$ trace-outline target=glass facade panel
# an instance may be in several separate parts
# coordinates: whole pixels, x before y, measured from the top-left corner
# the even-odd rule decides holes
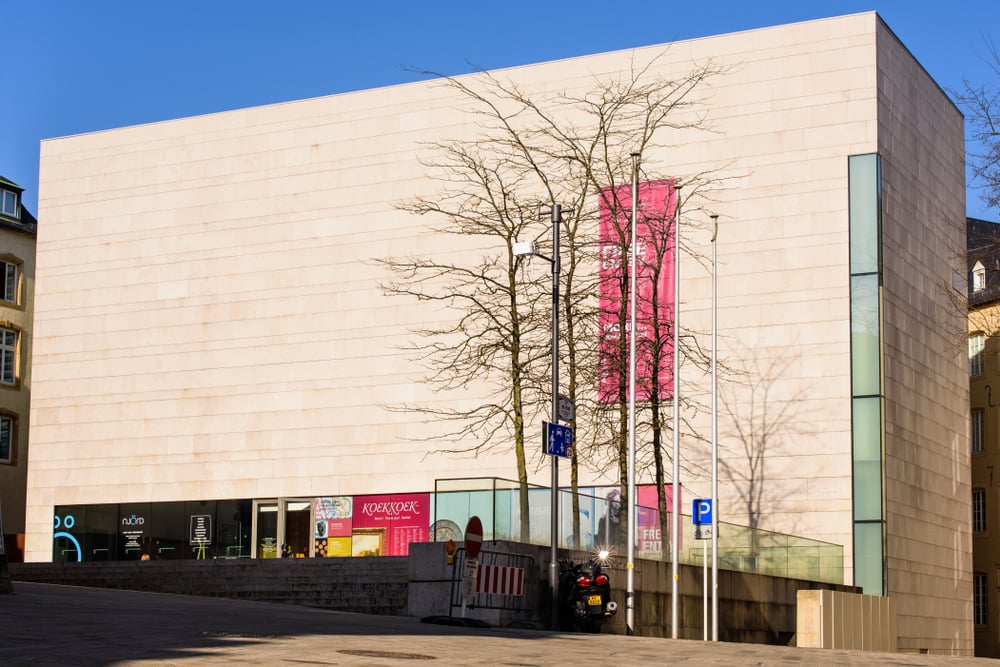
[[[277,502],[267,503],[258,503],[257,509],[256,522],[257,558],[278,558],[279,554],[278,539],[278,506]]]
[[[149,552],[149,558],[157,560],[173,560],[192,557],[191,549],[187,543],[187,516],[183,502],[164,502],[152,504],[150,511],[149,530],[150,537]]]
[[[862,587],[865,594],[882,596],[885,592],[883,582],[883,521],[867,523],[856,523],[854,533],[854,553],[855,585]]]
[[[148,560],[152,558],[155,551],[151,543],[151,532],[153,528],[149,503],[132,503],[119,505],[118,540],[117,560]]]
[[[882,457],[881,436],[881,399],[877,397],[870,397],[866,398],[856,398],[852,400],[853,457],[855,461],[881,461]]]
[[[852,402],[853,468],[853,505],[855,521],[882,520],[882,503],[882,431],[881,398],[877,397],[854,398]]]
[[[200,501],[73,506],[63,506],[55,508],[53,562],[108,560],[150,560],[227,558],[250,557],[250,537],[252,500],[232,500],[228,501]]]
[[[56,508],[54,517],[53,540],[53,562],[83,562],[85,554],[83,532],[86,522],[86,510],[84,506],[64,506]]]
[[[854,396],[879,395],[881,388],[881,362],[879,288],[877,275],[864,275],[851,277],[851,330],[852,392]]]
[[[855,155],[849,158],[850,268],[851,274],[872,273],[879,273],[881,268],[880,256],[881,246],[880,230],[881,190],[880,160],[878,154]]]
[[[854,499],[854,517],[856,521],[881,520],[882,516],[882,470],[881,461],[872,461],[868,462],[855,462],[853,475]]]
[[[102,561],[115,559],[118,552],[119,511],[117,505],[88,506],[84,514],[83,532],[81,541],[84,553],[84,560]]]
[[[882,379],[881,300],[882,267],[881,258],[881,170],[879,154],[849,156],[848,162],[849,190],[851,349],[853,490],[855,569],[855,585],[862,586],[866,594],[883,595],[885,591],[884,528],[884,430],[882,420],[883,385]]]
[[[252,506],[250,501],[244,500],[217,501],[215,526],[216,536],[215,555],[219,558],[229,559],[236,558],[249,558],[251,553]]]

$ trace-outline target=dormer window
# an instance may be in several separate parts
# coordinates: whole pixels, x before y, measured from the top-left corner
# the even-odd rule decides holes
[[[977,261],[972,270],[972,292],[978,292],[984,290],[986,287],[986,274],[984,266],[981,262]]]
[[[18,211],[18,194],[13,191],[2,189],[0,189],[0,214],[14,218],[19,218]]]

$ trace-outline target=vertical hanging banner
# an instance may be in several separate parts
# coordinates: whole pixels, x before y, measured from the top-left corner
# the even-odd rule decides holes
[[[657,397],[662,400],[672,398],[674,358],[673,339],[674,305],[675,218],[677,198],[674,179],[639,183],[636,261],[636,400],[647,401],[652,397],[655,371]],[[600,264],[599,362],[598,397],[602,403],[627,402],[629,331],[631,315],[629,292],[629,278],[632,200],[631,184],[603,190],[600,196],[599,240]],[[658,350],[659,358],[654,370],[654,350]]]

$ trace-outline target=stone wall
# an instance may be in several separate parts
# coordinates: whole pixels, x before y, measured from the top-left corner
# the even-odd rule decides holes
[[[770,576],[746,572],[719,570],[719,640],[724,641],[783,645],[793,643],[796,630],[796,599],[798,590],[858,591],[854,587]],[[415,616],[459,614],[457,609],[448,609],[453,571],[459,564],[448,567],[444,544],[411,545],[409,614]],[[670,563],[656,561],[636,560],[634,581],[635,589],[634,631],[637,635],[671,637],[671,615],[672,573]],[[466,609],[466,616],[501,625],[512,620],[531,620],[547,628],[549,596],[548,577],[550,554],[548,548],[500,542],[491,542],[483,546],[484,552],[510,552],[533,557],[537,567],[531,585],[526,587],[527,594],[533,592],[536,597],[533,615],[481,608]],[[680,564],[678,586],[680,594],[678,636],[685,639],[703,639],[704,629],[703,571],[701,567]],[[613,599],[619,603],[619,612],[604,626],[607,633],[626,634],[626,573],[623,560],[613,560],[606,571],[611,581]],[[588,554],[560,550],[559,559],[583,560]]]
[[[15,592],[17,580],[289,603],[364,613],[414,616],[459,615],[461,610],[449,606],[455,565],[448,565],[444,543],[411,544],[411,557],[254,560],[112,562],[90,563],[10,563]],[[773,644],[793,644],[796,627],[796,592],[819,589],[855,592],[856,588],[735,571],[719,570],[719,637],[721,641]],[[549,621],[549,549],[541,547],[492,541],[483,547],[484,552],[515,554],[529,558],[536,564],[525,585],[528,611],[506,611],[482,608],[468,608],[466,615],[497,626],[528,620],[546,628]],[[635,633],[639,636],[671,636],[671,564],[638,559],[635,568]],[[699,566],[679,566],[679,638],[703,639],[703,572]],[[619,603],[619,613],[605,625],[605,632],[625,634],[626,604],[626,575],[622,561],[612,563],[607,571],[612,583],[612,598]],[[588,554],[560,551],[559,558],[580,560]]]
[[[85,563],[25,563],[9,564],[16,591],[16,581],[32,581],[70,585],[210,596],[285,603],[373,614],[405,615],[407,602],[407,557],[383,557],[375,558],[285,559],[275,560],[140,561]]]

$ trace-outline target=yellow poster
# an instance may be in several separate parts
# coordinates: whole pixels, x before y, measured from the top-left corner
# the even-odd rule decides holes
[[[327,557],[348,557],[352,556],[352,538],[348,537],[335,537],[327,539]]]

